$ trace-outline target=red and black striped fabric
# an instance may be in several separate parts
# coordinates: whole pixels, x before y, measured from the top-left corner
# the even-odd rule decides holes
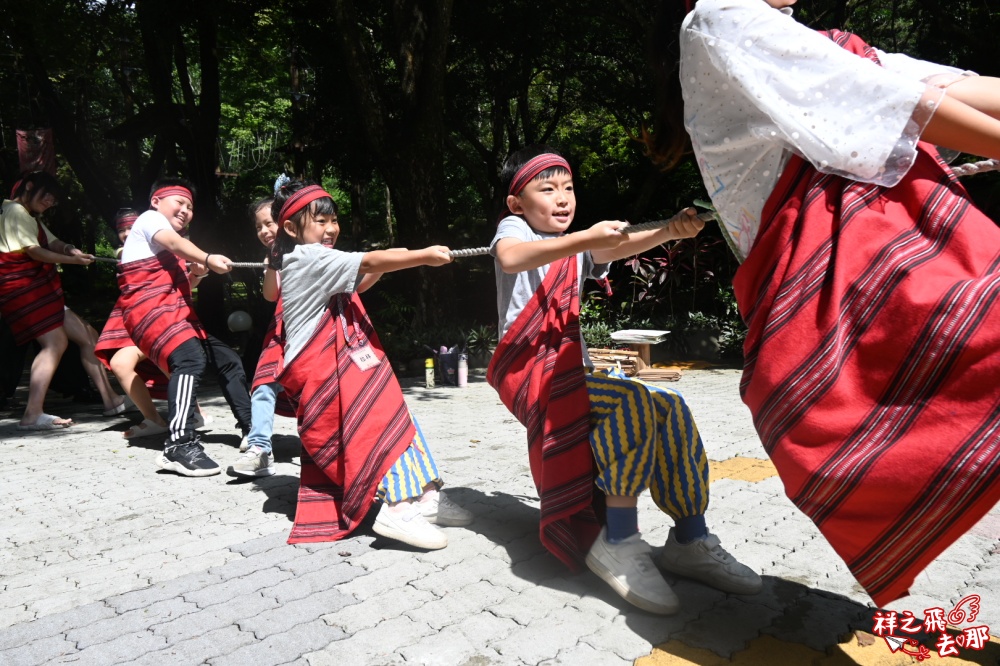
[[[365,517],[372,505],[378,486],[388,471],[413,440],[416,432],[399,385],[358,296],[339,294],[331,299],[329,307],[306,346],[289,364],[278,371],[278,380],[297,404],[298,431],[302,444],[301,473],[295,522],[288,539],[289,543],[339,540],[348,535]],[[365,338],[380,363],[367,371],[361,371],[352,360],[344,332],[345,322],[352,344],[360,337]]]
[[[890,189],[819,173],[800,157],[793,157],[765,207],[758,239],[734,280],[738,303],[749,328],[742,392],[762,441],[794,503],[813,520],[875,602],[881,606],[905,595],[917,574],[1000,501],[1000,329],[1000,228],[970,203],[969,196],[931,146],[920,143],[918,159],[901,183]],[[855,36],[835,33],[832,39],[861,55],[867,47]]]
[[[183,261],[168,251],[162,251],[154,257],[122,264],[118,279],[121,294],[118,301],[121,307],[124,327],[129,336],[157,367],[167,369],[169,356],[178,346],[192,338],[206,339],[206,334],[194,310],[190,286]]]
[[[111,370],[111,359],[118,350],[129,347],[137,347],[125,328],[120,301],[115,304],[108,318],[95,346],[95,355],[107,369]],[[160,368],[147,358],[140,362],[136,367],[137,374],[143,379],[151,397],[163,400],[167,399],[168,378]]]
[[[573,256],[553,263],[532,300],[519,315],[496,348],[487,372],[487,380],[498,392],[503,403],[527,429],[530,468],[540,499],[540,540],[549,551],[573,570],[578,569],[601,529],[595,507],[595,465],[590,443],[590,406],[583,363],[580,329],[577,258]]]
[[[282,302],[279,296],[274,314],[265,333],[263,348],[258,360],[252,382],[251,392],[261,385],[277,382],[277,373],[283,359],[284,341],[281,323],[283,309]],[[288,418],[294,418],[296,409],[287,392],[283,391],[278,393],[275,405],[275,413]]]
[[[0,252],[0,315],[10,328],[17,345],[22,345],[48,332],[63,327],[65,302],[60,278],[55,264],[36,261],[25,252]],[[45,231],[39,226],[38,237],[39,246],[47,249],[48,245]]]

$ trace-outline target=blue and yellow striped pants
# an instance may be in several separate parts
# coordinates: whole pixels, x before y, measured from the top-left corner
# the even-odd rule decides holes
[[[377,490],[378,497],[384,501],[392,503],[419,497],[423,494],[423,488],[432,483],[441,486],[440,476],[433,457],[415,417],[413,421],[417,433],[410,445],[397,460],[384,477]]]
[[[620,373],[608,374],[602,372],[589,375],[586,379],[591,408],[591,445],[598,467],[597,487],[607,495],[637,496],[648,487],[655,505],[676,520],[705,513],[708,505],[709,488],[707,456],[692,415],[682,396],[676,391],[629,378]]]

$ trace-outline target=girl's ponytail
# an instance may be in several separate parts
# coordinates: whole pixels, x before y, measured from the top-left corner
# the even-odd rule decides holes
[[[290,181],[286,180],[276,189],[274,198],[271,203],[271,214],[278,227],[275,238],[269,250],[267,264],[274,270],[281,270],[283,266],[283,258],[285,254],[294,250],[297,241],[285,231],[283,221],[279,217],[284,204],[293,193],[305,185],[302,181]]]

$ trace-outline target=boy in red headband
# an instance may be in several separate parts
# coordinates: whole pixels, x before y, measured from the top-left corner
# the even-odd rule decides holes
[[[675,520],[659,561],[664,568],[732,593],[755,593],[761,589],[761,578],[726,552],[705,525],[704,514],[708,501],[707,459],[691,414],[678,392],[603,373],[587,374],[583,366],[592,367],[579,330],[579,292],[581,279],[605,277],[610,261],[634,255],[667,241],[696,235],[704,225],[689,208],[661,229],[628,235],[619,232],[627,223],[607,220],[580,232],[566,233],[576,211],[572,173],[566,160],[548,146],[527,147],[510,157],[500,178],[507,187],[507,216],[501,220],[490,249],[495,259],[501,339],[486,375],[510,410],[528,428],[529,460],[541,505],[541,541],[555,556],[574,569],[581,559],[627,601],[651,613],[666,614],[677,612],[679,600],[653,564],[650,547],[638,535],[637,496],[648,487],[657,506]],[[606,525],[602,527],[597,516],[606,502]]]
[[[188,181],[178,178],[163,178],[153,185],[150,200],[150,209],[137,218],[123,246],[119,279],[122,313],[125,329],[142,352],[170,377],[168,386],[169,434],[163,453],[157,461],[158,467],[187,476],[207,476],[220,473],[220,466],[206,455],[196,432],[196,395],[201,376],[208,365],[214,366],[223,393],[245,438],[252,424],[248,386],[239,355],[204,330],[193,308],[191,289],[209,270],[223,274],[231,270],[231,261],[222,255],[205,252],[181,235],[193,217],[194,189]]]
[[[120,301],[116,303],[103,328],[95,348],[95,355],[115,376],[143,417],[142,421],[123,432],[123,438],[130,439],[161,435],[169,432],[166,422],[154,406],[153,397],[166,400],[167,396],[168,378],[134,343],[125,329]],[[115,252],[120,260],[125,241],[140,213],[125,207],[116,214],[115,229],[122,246]],[[205,423],[200,411],[196,416],[198,428]],[[193,279],[200,280],[196,275]]]

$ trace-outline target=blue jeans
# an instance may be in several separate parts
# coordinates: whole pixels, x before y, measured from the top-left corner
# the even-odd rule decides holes
[[[256,446],[266,453],[270,453],[272,449],[271,439],[272,435],[277,394],[282,389],[278,382],[258,386],[252,393],[251,398],[252,427],[248,435],[248,442],[250,446]]]

